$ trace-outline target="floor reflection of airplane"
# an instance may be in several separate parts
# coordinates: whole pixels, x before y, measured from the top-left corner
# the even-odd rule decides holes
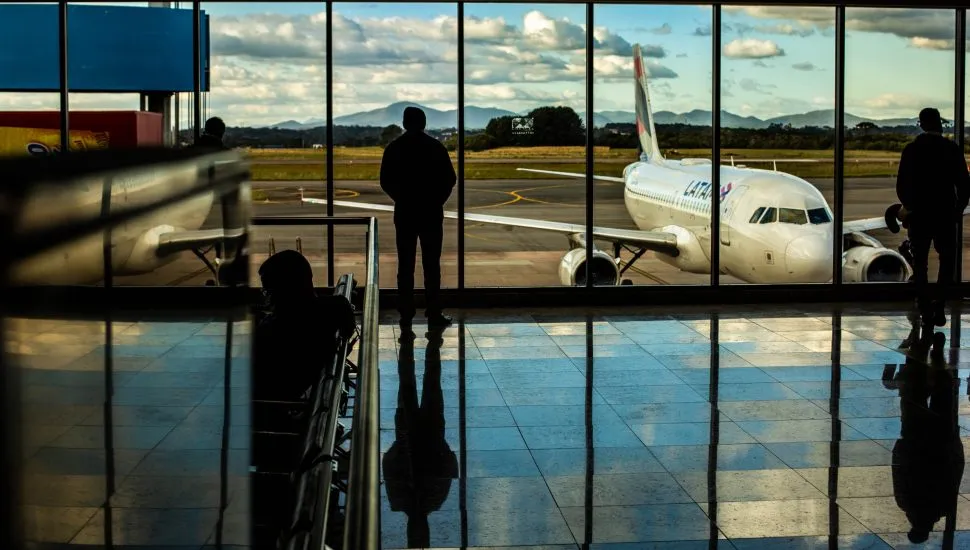
[[[206,248],[223,241],[227,234],[222,228],[200,229],[212,210],[215,196],[210,192],[151,213],[122,224],[111,231],[112,275],[119,276],[147,273],[175,260],[181,251],[194,251],[214,273],[216,269],[204,255]],[[104,238],[102,233],[95,233],[38,254],[16,264],[11,271],[11,281],[16,285],[79,284],[94,284],[104,279]],[[101,214],[104,176],[81,178],[67,186],[37,186],[28,194],[15,227],[20,232],[42,229],[54,222],[96,218]],[[149,204],[208,182],[199,176],[198,160],[160,167],[141,167],[111,178],[110,208],[115,211]],[[244,208],[248,203],[248,184],[243,187],[239,203]],[[248,219],[246,212],[240,212],[242,219]]]
[[[613,243],[612,255],[596,248],[590,265],[595,285],[620,284],[623,273],[647,251],[653,251],[659,260],[690,273],[710,273],[712,168],[710,159],[685,159],[677,161],[664,159],[657,140],[643,60],[638,45],[634,47],[636,125],[642,153],[639,161],[626,166],[622,177],[592,176],[597,180],[623,184],[626,208],[639,230],[630,230],[593,227],[594,240]],[[750,283],[822,283],[832,280],[833,215],[822,194],[810,182],[783,172],[728,166],[720,167],[721,187],[720,271]],[[887,248],[864,232],[887,227],[883,217],[844,222],[843,278],[846,282],[907,280],[913,272],[902,254]],[[571,249],[562,257],[559,272],[563,285],[585,285],[585,225],[479,214],[465,214],[466,221],[554,231],[567,235]],[[338,206],[391,212],[391,206],[345,201],[333,201]],[[519,170],[566,177],[585,178],[584,174],[519,168]],[[634,253],[630,262],[621,262],[619,258],[621,249]],[[305,202],[327,204],[323,199],[303,198]],[[456,212],[445,212],[446,217],[457,219]]]

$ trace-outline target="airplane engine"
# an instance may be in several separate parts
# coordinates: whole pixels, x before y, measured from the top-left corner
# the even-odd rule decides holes
[[[177,230],[171,225],[161,225],[149,229],[135,240],[126,259],[117,269],[115,275],[130,275],[146,273],[150,272],[162,265],[174,260],[178,256],[173,254],[168,257],[161,257],[156,253],[159,247],[161,234]],[[116,249],[115,253],[123,253],[123,251]]]
[[[559,276],[563,285],[574,286],[585,286],[586,280],[586,250],[582,248],[576,248],[569,251],[563,256],[559,268]],[[590,265],[594,286],[604,286],[617,285],[620,279],[619,268],[614,259],[605,252],[595,249]]]
[[[657,258],[667,264],[686,272],[702,274],[710,273],[710,260],[707,253],[709,246],[703,246],[695,233],[681,226],[665,226],[660,231],[673,234],[677,237],[678,252],[676,256],[660,253],[655,254]]]
[[[906,282],[912,274],[912,270],[902,255],[895,251],[882,247],[858,246],[849,249],[843,255],[843,281],[848,282]]]

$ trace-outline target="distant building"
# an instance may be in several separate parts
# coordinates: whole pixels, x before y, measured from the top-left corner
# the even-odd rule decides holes
[[[322,144],[312,144],[312,149],[323,149],[325,146]]]

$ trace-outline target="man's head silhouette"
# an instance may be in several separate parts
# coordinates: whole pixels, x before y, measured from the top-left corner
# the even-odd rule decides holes
[[[941,116],[937,109],[928,107],[921,110],[919,114],[919,126],[926,132],[933,132],[942,133],[943,129],[943,124]]]
[[[403,125],[405,130],[412,131],[423,131],[426,126],[426,115],[420,108],[408,106],[404,111],[403,116]]]
[[[281,303],[286,304],[296,300],[301,300],[306,296],[313,293],[312,269],[310,264],[304,256],[295,250],[288,249],[277,253],[267,259],[260,267],[258,271],[264,292],[275,306]]]
[[[204,133],[220,138],[224,136],[226,128],[224,121],[218,117],[212,117],[205,122],[204,129]]]

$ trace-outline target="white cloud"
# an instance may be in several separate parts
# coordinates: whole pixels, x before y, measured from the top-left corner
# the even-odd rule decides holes
[[[925,49],[949,51],[954,50],[954,40],[946,39],[933,39],[922,37],[913,37],[908,40],[911,47]]]
[[[810,62],[800,62],[792,65],[792,68],[802,71],[811,71],[822,70]]]
[[[940,50],[952,50],[955,30],[955,21],[953,11],[916,8],[846,8],[846,29],[874,33],[890,34],[907,40],[912,47]],[[816,28],[828,37],[835,24],[835,11],[832,7],[784,6],[723,6],[724,13],[738,13],[761,19],[781,20],[786,22],[770,25],[781,30],[791,26],[793,30]]]
[[[695,36],[703,36],[701,37],[711,36],[712,30],[710,24],[698,27],[697,27],[692,34]]]
[[[732,58],[753,59],[767,58],[781,56],[785,55],[784,50],[779,47],[778,44],[770,40],[750,39],[737,39],[733,40],[724,46],[723,53],[726,57]]]
[[[672,28],[669,23],[665,23],[657,28],[652,29],[648,32],[658,35],[668,35],[672,33]]]

